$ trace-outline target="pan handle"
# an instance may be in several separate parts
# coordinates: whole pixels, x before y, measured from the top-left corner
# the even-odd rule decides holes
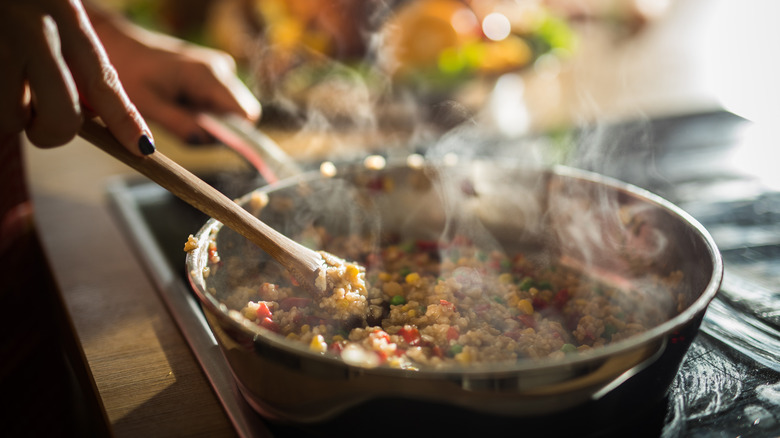
[[[240,154],[254,166],[268,183],[274,183],[279,180],[298,175],[303,172],[299,166],[275,141],[258,129],[250,122],[236,115],[221,115],[205,113],[199,113],[198,122],[201,127],[217,139]]]

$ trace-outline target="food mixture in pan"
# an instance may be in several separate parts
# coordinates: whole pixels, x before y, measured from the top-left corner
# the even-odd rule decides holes
[[[485,252],[464,238],[457,237],[444,246],[436,242],[417,240],[388,242],[377,252],[369,242],[357,236],[341,237],[331,236],[322,228],[312,228],[307,232],[316,234],[316,240],[324,244],[323,250],[357,262],[346,264],[341,275],[367,283],[368,287],[345,294],[337,288],[324,300],[314,298],[295,285],[284,269],[271,264],[262,275],[241,278],[244,284],[234,286],[228,307],[236,320],[248,320],[293,342],[301,343],[313,352],[338,356],[347,362],[363,366],[385,366],[408,369],[434,369],[457,365],[509,363],[528,358],[555,358],[603,346],[642,332],[666,320],[678,310],[672,292],[683,276],[679,271],[655,280],[642,290],[599,283],[563,266],[538,263],[521,253],[508,255],[498,251]],[[232,261],[219,259],[217,245],[212,241],[209,269],[234,269]],[[367,316],[363,319],[354,316],[362,312]]]

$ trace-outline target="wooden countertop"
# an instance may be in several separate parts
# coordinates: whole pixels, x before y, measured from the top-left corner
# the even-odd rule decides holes
[[[36,224],[65,304],[113,432],[117,436],[235,436],[235,431],[178,328],[168,312],[133,248],[105,200],[105,182],[108,177],[131,172],[128,168],[94,147],[77,138],[69,146],[50,150],[43,150],[28,146],[24,149],[35,208]]]

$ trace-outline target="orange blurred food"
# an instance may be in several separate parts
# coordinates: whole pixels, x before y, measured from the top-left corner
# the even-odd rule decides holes
[[[464,3],[453,0],[422,0],[408,3],[401,8],[385,27],[387,47],[392,64],[391,69],[404,72],[410,69],[435,68],[440,54],[448,49],[456,48],[476,39],[479,37],[479,24],[473,13]]]

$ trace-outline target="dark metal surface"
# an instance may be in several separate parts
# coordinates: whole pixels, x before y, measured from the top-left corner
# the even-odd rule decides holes
[[[529,426],[531,431],[556,433],[561,435],[573,433],[570,427],[580,427],[575,432],[581,436],[732,436],[755,437],[780,436],[780,247],[780,195],[748,172],[736,171],[729,167],[729,154],[741,145],[748,122],[729,113],[715,112],[638,122],[581,133],[590,141],[606,149],[618,143],[632,147],[620,149],[618,159],[589,163],[583,160],[582,167],[601,172],[649,189],[679,204],[706,226],[721,248],[725,264],[724,286],[705,315],[701,328],[674,377],[667,396],[632,414],[616,418],[608,412],[572,412],[564,423],[559,419],[543,418]],[[170,272],[180,286],[185,286],[183,242],[202,225],[206,218],[150,183],[123,181],[113,187],[113,194],[121,193],[125,211],[137,211],[134,236],[140,226],[147,234],[144,252],[157,252],[166,262],[151,268]],[[233,174],[224,179],[218,176],[214,184],[232,181],[222,187],[229,196],[239,195],[258,185],[258,181],[248,178],[236,185]],[[270,433],[262,419],[260,429],[243,429],[261,435],[306,435],[312,432],[271,425]],[[478,430],[470,424],[459,424],[458,431]],[[629,394],[630,398],[640,399],[645,395],[639,389]],[[414,407],[410,406],[405,414],[414,422]],[[449,414],[444,420],[457,424],[457,415]],[[377,406],[366,406],[366,415],[375,414]]]

